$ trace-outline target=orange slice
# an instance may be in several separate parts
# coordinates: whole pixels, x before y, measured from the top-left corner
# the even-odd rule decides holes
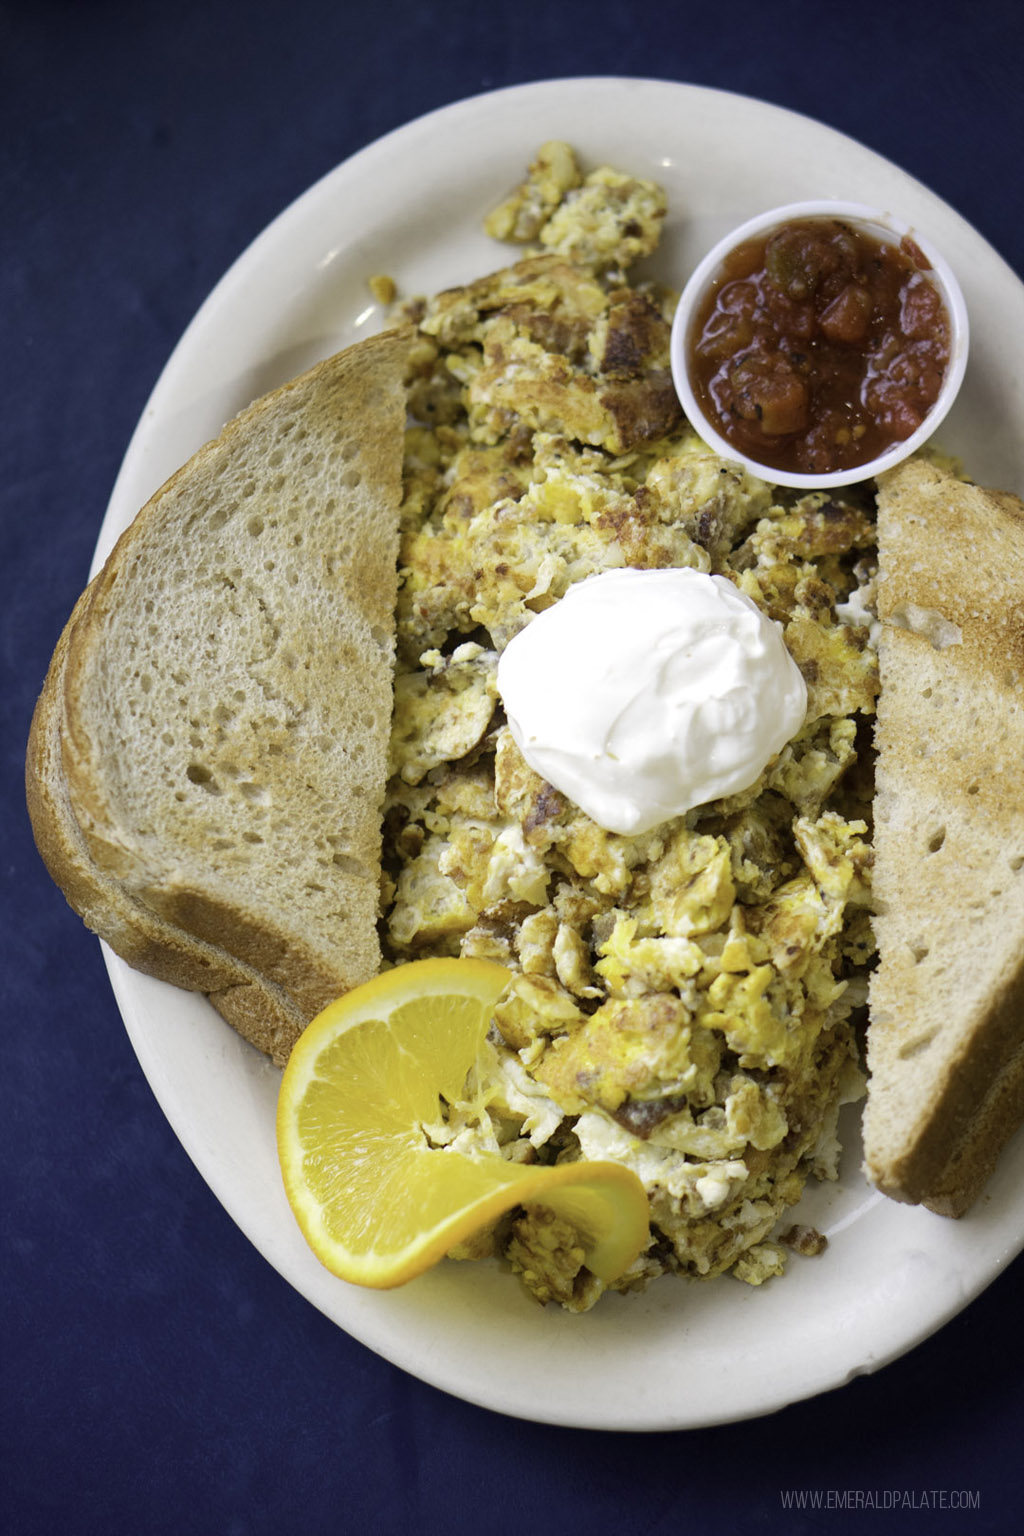
[[[438,1262],[450,1250],[515,1206],[543,1205],[570,1221],[578,1232],[587,1267],[606,1283],[616,1279],[632,1262],[648,1239],[648,1199],[639,1178],[619,1163],[579,1161],[546,1166],[511,1163],[495,1154],[474,1155],[431,1144],[422,1127],[439,1122],[441,1100],[459,1102],[510,973],[492,962],[470,959],[432,959],[408,963],[383,973],[330,1005],[304,1030],[289,1059],[280,1090],[277,1119],[278,1150],[287,1197],[303,1235],[321,1262],[339,1278],[384,1289],[405,1283]]]

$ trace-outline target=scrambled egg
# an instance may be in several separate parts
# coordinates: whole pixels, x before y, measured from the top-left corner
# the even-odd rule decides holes
[[[410,378],[412,417],[406,452],[392,773],[385,812],[385,951],[392,962],[438,953],[494,957],[515,973],[463,1102],[444,1106],[434,1141],[531,1161],[613,1157],[637,1171],[651,1198],[651,1243],[616,1289],[637,1289],[665,1271],[705,1278],[729,1270],[754,1285],[782,1269],[783,1249],[769,1236],[810,1175],[835,1177],[837,1109],[862,1089],[854,1027],[871,959],[868,731],[879,681],[869,631],[874,552],[873,503],[863,487],[837,496],[783,492],[714,456],[683,420],[668,367],[673,295],[646,281],[629,286],[625,269],[655,249],[666,206],[660,187],[604,167],[584,176],[567,144],[544,145],[523,184],[486,221],[491,235],[531,246],[524,258],[478,281],[404,307],[419,325]],[[684,565],[730,578],[778,623],[809,687],[807,722],[752,788],[630,838],[604,831],[526,765],[505,724],[495,683],[499,652],[529,619],[595,571]],[[577,1234],[547,1211],[511,1217],[462,1254],[501,1253],[538,1297],[582,1311],[603,1287],[585,1268]]]

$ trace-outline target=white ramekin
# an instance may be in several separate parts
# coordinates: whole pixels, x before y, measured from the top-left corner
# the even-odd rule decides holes
[[[753,473],[774,484],[800,488],[828,488],[866,480],[890,468],[917,450],[934,432],[953,404],[962,382],[966,366],[969,341],[968,316],[961,289],[948,263],[922,232],[891,214],[859,203],[829,200],[794,203],[773,208],[746,221],[717,243],[701,261],[685,284],[674,318],[671,336],[671,363],[674,383],[687,417],[703,441],[723,458],[743,464]],[[856,225],[884,241],[897,244],[908,235],[929,262],[930,274],[944,302],[950,320],[950,356],[940,394],[917,431],[868,463],[828,474],[812,475],[779,470],[753,459],[725,440],[706,417],[691,387],[687,365],[692,330],[702,298],[725,257],[739,244],[793,220],[826,216]]]

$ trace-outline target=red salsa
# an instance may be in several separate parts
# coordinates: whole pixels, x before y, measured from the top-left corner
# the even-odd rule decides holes
[[[721,436],[743,453],[770,468],[804,474],[826,474],[866,464],[916,431],[938,397],[950,358],[950,327],[945,305],[928,272],[928,261],[909,237],[891,244],[837,218],[819,217],[794,221],[738,245],[723,261],[695,317],[688,361],[694,394]]]

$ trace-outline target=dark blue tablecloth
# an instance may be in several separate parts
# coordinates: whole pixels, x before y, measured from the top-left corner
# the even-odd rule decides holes
[[[19,1536],[374,1533],[532,1533],[1005,1532],[1021,1528],[1020,1455],[1023,1427],[1020,1260],[942,1332],[877,1375],[756,1422],[684,1433],[631,1435],[544,1428],[476,1409],[409,1378],[344,1335],[286,1285],[230,1222],[165,1124],[123,1031],[97,945],[72,915],[37,860],[24,810],[20,775],[30,714],[54,642],[81,585],[117,468],[145,400],[176,339],[221,272],[280,209],[329,168],[374,138],[426,110],[492,87],[559,75],[630,74],[711,85],[767,99],[829,123],[896,161],[946,199],[1023,275],[1024,11],[1017,0],[948,9],[927,4],[713,3],[549,0],[546,6],[308,0],[181,0],[161,5],[107,0],[0,3],[0,284],[3,388],[0,471],[2,730],[3,1321],[0,1520]],[[782,1506],[785,1488],[818,1489],[833,1507],[797,1515]],[[857,1510],[856,1490],[896,1490],[900,1508]],[[971,1508],[942,1509],[943,1495],[966,1490]]]

